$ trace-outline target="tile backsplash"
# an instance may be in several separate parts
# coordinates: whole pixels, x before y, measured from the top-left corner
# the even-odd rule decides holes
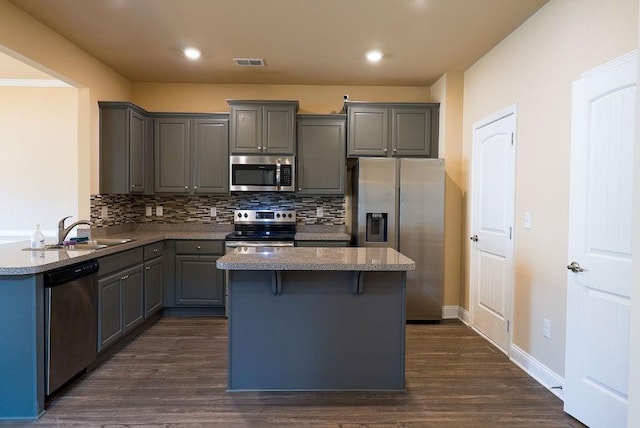
[[[94,227],[101,227],[128,224],[150,223],[165,224],[191,223],[212,224],[233,224],[233,211],[237,209],[293,209],[297,210],[298,224],[336,226],[345,225],[345,198],[341,196],[297,196],[292,194],[278,193],[247,192],[242,194],[188,196],[184,195],[152,196],[112,194],[91,195],[91,217]],[[316,219],[316,210],[320,206],[323,210],[323,217]],[[163,216],[155,216],[158,205],[162,207]],[[152,216],[146,216],[147,207],[151,208]],[[211,218],[211,208],[215,208],[216,216]]]

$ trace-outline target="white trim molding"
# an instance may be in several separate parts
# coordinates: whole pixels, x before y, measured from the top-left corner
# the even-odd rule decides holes
[[[446,305],[442,307],[442,319],[458,319],[459,317],[459,306],[457,305]]]
[[[0,79],[0,87],[58,87],[71,88],[74,87],[60,80],[54,79]]]
[[[458,317],[465,325],[470,326],[470,311],[462,307],[459,307],[458,313]]]
[[[525,352],[513,343],[511,346],[511,355],[510,360],[523,369],[526,373],[543,386],[559,398],[564,401],[563,386],[564,388],[564,378],[560,376],[533,357]]]

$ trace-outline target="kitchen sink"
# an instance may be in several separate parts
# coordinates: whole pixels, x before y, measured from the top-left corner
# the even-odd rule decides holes
[[[78,243],[71,245],[65,245],[53,244],[45,245],[44,248],[25,248],[24,251],[85,251],[101,249],[116,245],[127,243],[132,241],[132,239],[98,238],[100,239],[96,239]]]

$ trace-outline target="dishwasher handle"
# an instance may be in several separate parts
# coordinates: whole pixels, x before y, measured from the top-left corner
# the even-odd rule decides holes
[[[52,287],[72,281],[95,273],[99,271],[99,265],[98,261],[94,259],[83,263],[70,266],[47,272],[44,275],[44,287]]]

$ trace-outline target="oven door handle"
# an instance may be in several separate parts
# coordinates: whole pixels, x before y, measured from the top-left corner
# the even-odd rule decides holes
[[[260,242],[236,241],[231,242],[226,242],[225,246],[228,248],[249,247],[293,247],[295,242],[270,242],[266,241]]]
[[[278,189],[279,190],[281,186],[281,161],[279,158],[276,162],[276,185]]]

